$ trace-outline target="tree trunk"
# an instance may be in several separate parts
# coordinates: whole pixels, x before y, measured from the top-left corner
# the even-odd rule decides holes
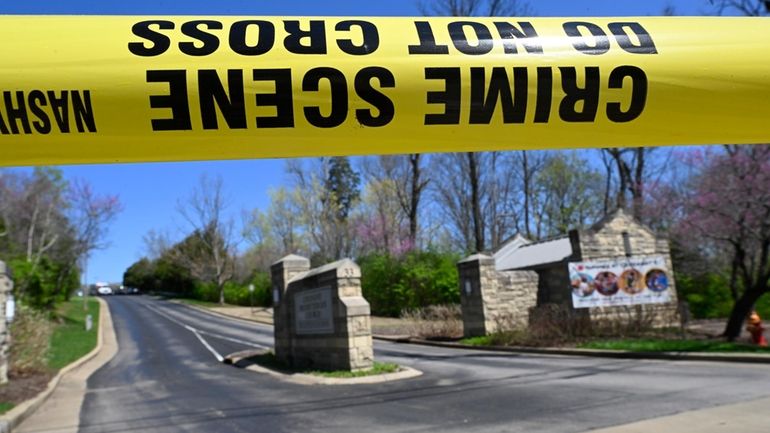
[[[471,189],[471,201],[473,225],[475,245],[475,252],[480,252],[484,251],[484,233],[481,219],[480,196],[479,190],[480,186],[476,155],[472,152],[468,152],[467,154],[469,166],[469,178]]]
[[[417,244],[418,222],[418,211],[422,188],[420,178],[421,174],[420,165],[420,154],[412,154],[409,156],[411,168],[411,182],[410,205],[408,214],[409,222],[409,240],[411,244],[411,248],[416,248]]]
[[[224,291],[224,282],[221,275],[217,275],[216,278],[216,283],[219,295],[219,301],[218,301],[221,306],[224,306],[225,302]]]
[[[627,206],[626,196],[627,184],[628,177],[626,174],[626,167],[624,162],[618,153],[616,157],[616,162],[618,170],[619,175],[618,177],[619,183],[617,201],[617,208],[621,209],[625,209]]]
[[[745,291],[735,304],[732,310],[723,335],[728,341],[733,341],[739,337],[744,323],[746,319],[751,312],[756,302],[763,294],[767,292],[767,287],[763,288],[752,288]]]
[[[606,173],[605,183],[604,200],[604,208],[603,215],[608,215],[611,210],[610,201],[612,181],[612,171],[611,162],[606,160],[604,151],[602,154],[605,165]]]
[[[524,228],[527,238],[531,240],[530,219],[530,182],[531,182],[529,170],[528,157],[527,151],[522,151],[523,184],[524,204],[523,203],[524,211]]]
[[[734,256],[731,267],[731,272],[729,286],[733,302],[737,302],[739,298],[739,294],[737,281],[738,267],[739,266],[737,256]]]
[[[636,155],[637,157],[632,191],[633,205],[633,210],[632,208],[633,215],[638,221],[642,221],[644,201],[644,173],[646,149],[641,147],[636,149]]]

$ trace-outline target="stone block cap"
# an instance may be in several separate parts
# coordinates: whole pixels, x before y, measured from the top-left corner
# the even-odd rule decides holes
[[[274,262],[271,266],[274,266],[283,263],[290,263],[298,265],[304,265],[308,267],[310,263],[309,259],[295,254],[290,254]]]
[[[473,255],[472,255],[461,260],[457,263],[468,263],[477,261],[482,262],[494,262],[494,258],[490,256],[483,254],[478,253]]]
[[[333,271],[336,271],[336,276],[339,278],[360,278],[361,274],[360,267],[348,257],[311,270],[305,273],[296,276],[289,281],[291,282]]]
[[[368,302],[363,297],[359,296],[353,297],[341,297],[340,300],[345,307],[346,313],[349,316],[366,316],[370,315],[370,306]]]

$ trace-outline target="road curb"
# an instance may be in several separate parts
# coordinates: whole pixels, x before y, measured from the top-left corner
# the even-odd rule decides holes
[[[405,366],[399,366],[399,371],[391,373],[350,378],[334,378],[302,373],[287,373],[256,364],[251,364],[241,368],[259,373],[266,374],[286,382],[303,385],[351,385],[376,384],[412,378],[422,376],[422,372],[413,368]],[[260,351],[246,351],[228,355],[226,358],[229,359],[231,364],[236,364]]]
[[[102,349],[104,342],[104,332],[103,328],[105,321],[105,316],[110,316],[109,308],[106,302],[100,298],[95,298],[100,302],[99,324],[96,347],[87,354],[63,368],[50,380],[45,390],[41,391],[37,396],[23,402],[6,413],[0,416],[0,433],[10,433],[45,403],[45,402],[55,390],[64,375],[76,369],[97,356]]]
[[[309,374],[297,373],[289,374],[280,372],[256,365],[252,365],[245,368],[248,370],[270,375],[286,382],[304,385],[351,385],[376,384],[412,378],[423,375],[421,371],[405,366],[399,366],[400,371],[376,375],[351,378],[339,378],[321,377]]]
[[[539,348],[516,346],[472,346],[458,343],[433,341],[414,338],[395,337],[376,335],[373,339],[398,343],[411,344],[458,349],[530,354],[595,357],[627,359],[673,360],[748,363],[770,364],[770,355],[736,354],[698,353],[692,352],[651,352],[617,351],[594,349],[560,348],[547,347]]]
[[[458,343],[433,341],[410,337],[405,335],[392,336],[380,335],[372,335],[373,339],[390,342],[460,349],[530,354],[594,357],[624,359],[638,359],[661,360],[688,361],[726,362],[743,363],[770,364],[770,355],[702,353],[694,352],[656,352],[614,351],[610,350],[545,347],[540,348],[519,346],[471,346]],[[250,323],[258,323],[272,326],[273,323],[230,315],[205,308],[179,302],[171,301],[207,313],[231,319],[239,320]]]

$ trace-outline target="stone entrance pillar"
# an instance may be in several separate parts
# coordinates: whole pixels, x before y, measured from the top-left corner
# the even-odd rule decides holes
[[[290,326],[288,326],[291,320],[286,293],[290,280],[296,276],[310,271],[310,262],[307,258],[296,255],[288,255],[275,262],[271,267],[271,277],[273,292],[274,326],[274,346],[275,354],[278,359],[286,359],[290,356],[292,339]]]
[[[354,371],[370,369],[373,365],[373,353],[369,303],[361,296],[360,269],[352,260],[344,259],[309,271],[309,260],[298,256],[287,256],[274,264],[271,269],[274,289],[278,289],[278,299],[274,306],[275,355],[279,360],[295,368],[315,368],[323,370],[347,370]]]
[[[9,323],[7,319],[8,313],[6,310],[8,305],[7,302],[10,296],[13,286],[13,282],[7,274],[6,266],[4,262],[0,261],[0,351],[0,384],[4,384],[8,382],[8,357],[10,346],[10,340]]]
[[[529,310],[537,304],[537,296],[538,278],[536,272],[526,271],[496,271],[494,258],[481,254],[475,254],[457,263],[459,278],[464,331],[465,337],[481,336],[500,331],[526,327],[529,321]]]

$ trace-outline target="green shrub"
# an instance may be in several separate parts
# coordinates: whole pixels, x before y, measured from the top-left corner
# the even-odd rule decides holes
[[[268,272],[259,272],[252,278],[251,283],[255,285],[254,299],[255,305],[266,307],[272,306],[272,286],[271,277]]]
[[[253,284],[255,289],[253,295],[254,306],[270,306],[272,302],[271,283],[269,274],[262,272],[256,274],[250,281],[243,284],[231,281],[224,284],[224,293],[225,303],[230,305],[251,306],[252,296],[248,289],[248,284]],[[219,292],[216,285],[208,283],[199,283],[195,285],[192,295],[193,298],[202,301],[215,303],[219,302]]]
[[[724,318],[729,317],[734,303],[730,291],[728,278],[720,274],[712,273],[699,276],[693,276],[677,274],[676,284],[680,299],[687,301],[693,318]],[[760,316],[770,318],[770,296],[765,295],[759,299],[755,307]]]
[[[219,302],[219,292],[216,286],[212,284],[198,282],[196,283],[192,292],[192,297],[198,300],[208,302]]]
[[[713,273],[700,276],[692,276],[680,274],[676,274],[676,284],[680,299],[687,301],[693,318],[721,318],[728,317],[733,306],[733,301],[730,292],[729,285],[729,281],[721,275]]]
[[[235,305],[242,305],[249,306],[249,292],[247,287],[239,285],[233,282],[227,282],[224,287],[224,296],[226,304]]]
[[[272,302],[270,275],[264,272],[259,272],[247,284],[240,284],[233,282],[227,282],[224,289],[225,303],[233,305],[248,306],[252,305],[252,298],[254,306],[270,306]],[[253,295],[249,292],[248,287],[249,283],[254,285],[254,291]]]
[[[12,259],[9,264],[13,274],[15,286],[14,291],[19,302],[38,309],[53,310],[55,304],[66,300],[71,292],[79,286],[79,276],[75,270],[44,257],[35,265],[23,259]]]
[[[10,326],[12,342],[10,346],[10,369],[20,375],[38,373],[47,371],[46,361],[53,329],[52,323],[47,314],[17,303],[18,307],[14,320]]]
[[[412,306],[410,291],[403,280],[403,271],[398,260],[388,254],[372,254],[359,259],[359,263],[362,273],[362,289],[363,295],[370,304],[372,314],[382,316],[398,317],[401,310]]]
[[[460,298],[456,263],[459,257],[455,255],[430,251],[413,251],[401,257],[395,257],[388,254],[379,253],[361,257],[358,261],[362,271],[362,288],[364,297],[369,301],[373,315],[398,317],[402,310],[412,310],[430,305],[451,304],[459,303]]]

